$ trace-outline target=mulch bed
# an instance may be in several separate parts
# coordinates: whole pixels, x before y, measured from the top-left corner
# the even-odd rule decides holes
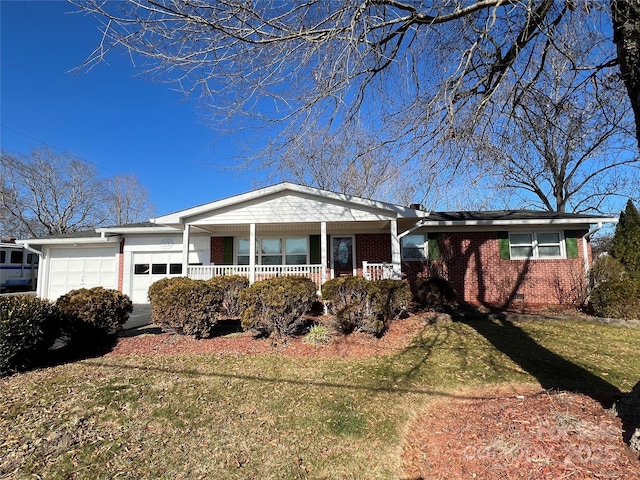
[[[402,458],[407,480],[440,479],[640,479],[640,462],[622,441],[622,427],[619,419],[593,399],[584,395],[566,392],[545,392],[538,387],[521,385],[466,393],[431,404],[428,409],[418,414],[406,432]],[[389,354],[409,346],[412,340],[423,328],[428,315],[414,315],[393,323],[383,337],[378,339],[364,333],[334,337],[329,345],[315,346],[304,343],[301,338],[288,339],[286,343],[274,346],[270,339],[257,339],[245,332],[199,340],[169,333],[145,333],[144,328],[137,335],[120,338],[108,356],[139,355],[205,354],[246,355],[273,353],[296,357],[354,359]]]
[[[208,353],[244,355],[274,353],[297,357],[354,359],[389,354],[400,350],[408,346],[413,338],[425,327],[422,315],[413,315],[408,318],[392,322],[387,331],[380,339],[368,334],[356,333],[345,336],[334,336],[329,344],[316,346],[304,343],[300,337],[290,338],[284,343],[274,346],[272,340],[265,338],[256,338],[248,332],[219,336],[207,339],[199,339],[167,333],[156,333],[146,334],[143,328],[139,335],[119,338],[115,348],[107,355],[111,356],[135,354],[203,354]]]
[[[620,420],[593,399],[581,394],[562,392],[550,392],[528,389],[517,394],[512,391],[494,392],[483,395],[469,394],[466,398],[450,399],[436,402],[420,414],[407,433],[403,457],[407,479],[551,479],[640,479],[640,463],[622,441],[622,429]]]

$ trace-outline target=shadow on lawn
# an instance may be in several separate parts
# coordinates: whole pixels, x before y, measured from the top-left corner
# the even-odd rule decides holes
[[[603,408],[610,409],[616,402],[624,397],[623,392],[616,386],[578,365],[539,344],[522,329],[509,320],[507,315],[503,313],[482,314],[469,309],[450,313],[454,320],[468,325],[490,342],[494,347],[506,355],[523,369],[536,378],[543,388],[550,390],[562,390],[580,393],[588,396],[600,403]],[[622,423],[623,439],[627,446],[635,429],[640,427],[631,416],[619,415]]]
[[[43,357],[36,363],[35,368],[41,368],[50,367],[92,358],[99,358],[112,351],[117,344],[118,338],[114,333],[107,335],[97,335],[90,337],[81,337],[70,341],[63,338],[58,341],[59,345],[47,351]]]
[[[506,355],[524,370],[536,378],[543,388],[550,390],[566,390],[584,394],[596,400],[606,408],[610,408],[614,402],[622,393],[618,387],[578,365],[539,344],[529,334],[509,320],[507,315],[503,313],[482,314],[478,312],[465,310],[451,313],[453,319],[469,326],[491,343],[494,347]]]

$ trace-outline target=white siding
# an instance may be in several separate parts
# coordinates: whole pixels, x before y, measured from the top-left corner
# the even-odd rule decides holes
[[[321,199],[301,194],[291,194],[257,199],[217,210],[188,220],[192,225],[248,224],[252,223],[261,224],[270,223],[325,222],[373,221],[395,219],[395,213],[385,210],[370,208],[332,200]]]
[[[127,236],[125,242],[124,253],[141,252],[178,252],[182,253],[182,234],[176,235],[149,235]],[[208,264],[210,260],[210,235],[196,235],[192,234],[190,237],[189,254],[189,262]]]

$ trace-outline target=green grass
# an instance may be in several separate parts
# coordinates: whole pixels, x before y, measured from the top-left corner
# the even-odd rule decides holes
[[[167,478],[282,479],[317,478],[376,479],[402,478],[401,447],[408,422],[433,399],[458,395],[463,390],[498,383],[538,382],[551,388],[569,383],[579,390],[630,389],[640,377],[640,329],[563,321],[517,322],[482,321],[427,327],[408,349],[391,356],[360,360],[300,359],[276,355],[236,356],[205,355],[102,357],[21,374],[0,380],[0,453],[0,478],[99,479]]]

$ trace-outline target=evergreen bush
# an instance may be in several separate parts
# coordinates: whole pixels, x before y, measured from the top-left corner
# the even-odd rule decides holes
[[[192,335],[197,338],[203,338],[210,337],[220,315],[222,296],[221,290],[215,289],[206,281],[189,279],[185,277],[176,277],[155,288],[150,290],[150,296],[152,308],[152,322],[162,328],[171,329],[182,335]]]
[[[216,277],[208,281],[212,288],[220,290],[222,296],[221,301],[221,316],[228,318],[240,318],[242,311],[242,306],[240,299],[242,292],[249,287],[249,280],[246,276],[238,275],[225,275]]]
[[[53,344],[60,334],[62,315],[56,306],[48,301],[26,295],[0,296],[0,376],[25,369],[35,364]]]
[[[374,284],[378,291],[378,302],[384,316],[385,320],[389,321],[397,318],[409,309],[412,298],[412,293],[409,284],[401,280],[385,279],[375,281]]]
[[[149,300],[153,300],[151,299],[162,290],[167,287],[176,283],[187,280],[187,281],[191,280],[186,277],[165,277],[151,284],[149,288],[147,293]]]
[[[439,277],[432,277],[430,278],[419,278],[415,280],[413,287],[414,301],[423,308],[440,311],[454,304],[456,297],[456,292],[452,285],[444,279]]]
[[[612,241],[611,249],[610,253],[612,257],[620,261],[625,270],[625,274],[630,278],[640,279],[640,214],[631,200],[628,200],[625,210],[621,214]]]
[[[310,311],[317,296],[317,287],[311,279],[304,277],[285,276],[267,279],[255,283],[241,293],[241,302],[244,309],[242,315],[242,326],[244,330],[254,330],[277,339],[289,336],[297,332],[304,320],[303,316]]]
[[[358,331],[375,335],[380,335],[386,328],[385,316],[382,306],[380,291],[376,284],[361,277],[346,276],[330,280],[322,286],[322,295],[329,312],[335,316],[335,329],[342,333],[348,334],[354,331]]]
[[[632,319],[640,320],[640,281],[626,277],[621,280],[604,282],[593,289],[589,298],[590,304],[595,315],[607,318]]]
[[[56,305],[65,316],[67,320],[67,327],[72,337],[82,337],[86,335],[103,334],[121,330],[133,309],[133,304],[128,296],[116,290],[99,287],[89,289],[81,289],[73,290],[58,298]]]

